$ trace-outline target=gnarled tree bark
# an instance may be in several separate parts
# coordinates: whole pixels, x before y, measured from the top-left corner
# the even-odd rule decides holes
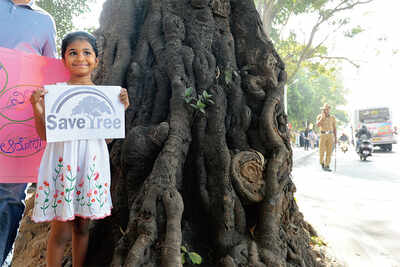
[[[295,186],[291,180],[292,154],[283,106],[283,88],[286,81],[285,66],[262,28],[262,24],[252,0],[106,0],[101,18],[101,26],[96,33],[100,49],[100,65],[96,75],[96,83],[126,86],[130,95],[131,105],[126,114],[127,138],[111,143],[113,216],[93,223],[87,266],[153,266],[174,267],[181,266],[181,245],[200,254],[203,260],[202,266],[238,267],[243,266],[320,266],[309,244],[309,226],[305,223],[293,197]],[[205,90],[214,102],[207,102],[204,114],[189,102],[198,99]]]

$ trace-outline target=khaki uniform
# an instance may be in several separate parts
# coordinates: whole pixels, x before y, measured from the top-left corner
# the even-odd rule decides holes
[[[321,130],[319,146],[320,159],[320,163],[326,167],[329,167],[331,159],[331,155],[333,150],[334,141],[334,130],[336,127],[336,121],[334,116],[330,115],[331,116],[327,117],[321,121],[320,126],[320,130]],[[317,121],[319,121],[321,114],[317,116]],[[326,158],[325,156],[326,153]]]

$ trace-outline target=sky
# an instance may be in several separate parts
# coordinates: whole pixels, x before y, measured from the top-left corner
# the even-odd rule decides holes
[[[95,0],[93,4],[92,3],[90,7],[91,11],[80,16],[74,20],[74,24],[76,28],[83,30],[81,29],[92,27],[98,28],[99,26],[99,19],[102,9],[105,0]]]
[[[352,10],[348,15],[351,19],[352,25],[359,25],[365,30],[354,38],[345,38],[340,35],[335,35],[334,39],[329,41],[330,56],[337,56],[346,57],[357,63],[360,67],[356,69],[353,65],[344,62],[342,65],[343,86],[348,89],[350,93],[347,97],[348,105],[343,108],[351,112],[354,108],[369,107],[388,106],[392,108],[394,120],[394,124],[400,125],[400,99],[398,90],[400,90],[399,82],[400,74],[400,33],[397,21],[399,22],[400,0],[373,0],[375,1]],[[98,20],[100,15],[104,0],[98,0],[92,6],[92,11],[88,14],[81,16],[75,20],[75,26],[79,28],[93,26],[97,28],[99,24]],[[296,20],[296,27],[300,29],[308,29],[310,28],[305,19],[300,23]]]
[[[334,43],[332,55],[342,55],[355,60],[361,66],[357,69],[347,63],[343,65],[343,69],[342,73],[344,86],[349,89],[350,93],[348,97],[348,109],[352,109],[356,107],[367,107],[388,106],[392,108],[395,124],[400,125],[400,101],[399,94],[400,62],[400,37],[398,25],[399,18],[400,0],[375,0],[374,2],[352,12],[353,16],[365,30],[353,39],[343,38],[343,40]]]

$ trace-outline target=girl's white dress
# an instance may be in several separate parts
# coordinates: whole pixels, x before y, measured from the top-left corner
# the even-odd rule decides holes
[[[104,139],[92,139],[90,140],[78,140],[61,142],[47,143],[45,151],[42,157],[38,175],[34,208],[32,216],[32,220],[36,222],[50,221],[53,220],[66,221],[73,220],[77,216],[90,219],[100,219],[105,217],[111,215],[112,203],[110,193],[110,172],[108,148]]]

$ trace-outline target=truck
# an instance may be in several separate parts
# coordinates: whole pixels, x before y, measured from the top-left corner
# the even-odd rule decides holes
[[[368,128],[372,136],[371,140],[374,146],[380,147],[383,150],[392,151],[392,145],[397,143],[395,137],[393,129],[392,119],[392,115],[391,111],[389,107],[376,107],[372,108],[357,109],[354,111],[352,125],[353,137],[359,129],[364,125]]]

